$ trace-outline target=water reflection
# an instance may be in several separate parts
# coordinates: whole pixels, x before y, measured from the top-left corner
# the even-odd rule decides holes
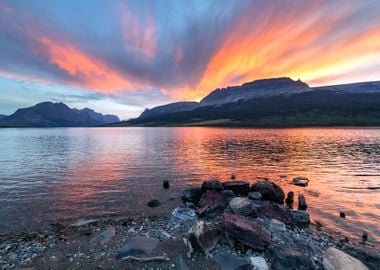
[[[373,239],[379,240],[379,189],[366,189],[380,186],[380,129],[263,129],[173,128],[77,129],[0,129],[0,144],[4,147],[0,153],[0,202],[3,206],[0,210],[1,225],[12,228],[47,222],[60,218],[71,218],[110,213],[130,215],[155,213],[146,207],[146,201],[152,198],[159,198],[166,207],[154,210],[164,212],[177,202],[169,199],[178,196],[179,190],[187,185],[191,185],[212,177],[227,181],[233,173],[238,178],[253,182],[256,178],[268,177],[280,184],[287,191],[301,192],[306,195],[313,219],[332,227],[360,236],[362,230],[368,230]],[[295,176],[306,176],[312,179],[307,188],[296,187],[287,183]],[[172,188],[168,191],[162,190],[162,180],[170,180]],[[339,211],[346,211],[346,219],[339,218]]]

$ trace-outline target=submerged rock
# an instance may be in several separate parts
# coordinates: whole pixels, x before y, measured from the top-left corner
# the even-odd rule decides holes
[[[187,189],[186,189],[182,191],[181,195],[181,199],[185,202],[191,202],[197,205],[199,202],[203,193],[202,189],[200,188],[195,187]]]
[[[332,247],[329,247],[323,255],[323,266],[325,270],[368,270],[368,268],[360,261],[356,259],[342,251]]]
[[[259,192],[262,194],[264,200],[267,200],[276,202],[283,203],[285,196],[284,192],[278,185],[271,181],[267,180],[264,180],[256,182],[252,186],[250,191]]]
[[[191,223],[195,223],[197,220],[197,216],[194,210],[183,206],[178,206],[180,207],[175,208],[170,217],[170,218],[169,222],[173,225],[181,224],[191,222]]]
[[[238,215],[226,213],[224,217],[223,225],[225,230],[229,235],[238,240],[244,244],[251,247],[252,249],[259,250],[263,251],[270,244],[271,240],[271,235],[269,231],[268,231],[262,226],[255,221]]]
[[[234,197],[229,204],[229,206],[233,212],[234,213],[240,215],[248,216],[257,217],[257,210],[253,205],[252,201],[247,198],[243,197]]]
[[[163,188],[165,189],[169,189],[170,185],[168,180],[164,180],[163,183]]]
[[[159,200],[154,199],[152,200],[147,203],[148,207],[155,208],[153,207],[157,207],[162,204],[158,201]]]
[[[308,186],[309,179],[306,177],[301,176],[293,178],[292,183],[293,185],[302,186],[304,187]]]
[[[226,190],[222,191],[222,194],[224,198],[225,204],[228,205],[233,198],[236,197],[235,193],[231,190]]]
[[[253,267],[251,270],[269,270],[269,267],[266,261],[263,257],[259,256],[249,257],[250,262]]]
[[[134,237],[130,239],[129,239],[126,245],[121,248],[118,253],[117,258],[120,259],[130,256],[140,257],[149,256],[152,254],[159,242],[159,240],[155,238],[143,237]]]
[[[259,216],[263,216],[272,219],[276,219],[283,222],[288,225],[293,225],[295,221],[289,209],[283,207],[277,204],[270,204],[268,205],[264,205],[257,208],[259,215]]]
[[[307,207],[306,199],[303,194],[299,194],[298,197],[298,210],[306,210],[308,206]]]
[[[219,228],[215,225],[212,223],[203,221],[199,221],[195,226],[191,228],[190,232],[194,237],[199,247],[201,248],[205,255],[209,255],[211,251],[215,248],[221,237],[221,233],[220,228]]]
[[[219,265],[221,270],[234,270],[245,269],[249,269],[250,263],[246,258],[239,257],[233,254],[226,252],[220,252],[215,255],[215,260]]]
[[[203,208],[203,207],[218,208],[216,207],[223,208],[226,206],[225,204],[223,195],[219,192],[214,190],[210,190],[203,194],[199,202],[199,207]]]
[[[226,181],[228,182],[224,182],[223,185],[225,190],[232,190],[235,194],[236,195],[247,196],[250,190],[249,183],[245,181]]]
[[[209,190],[213,190],[220,191],[224,190],[223,184],[218,180],[208,180],[203,182],[201,187],[203,191]]]

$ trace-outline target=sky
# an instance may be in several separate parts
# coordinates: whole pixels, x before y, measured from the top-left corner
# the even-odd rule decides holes
[[[100,112],[116,114],[123,119],[139,116],[143,109],[176,101],[197,101],[216,88],[240,84],[257,79],[285,76],[302,80],[313,86],[354,82],[380,80],[380,0],[294,0],[290,1],[284,0],[142,0],[136,1],[90,0],[0,0],[0,114],[10,114],[20,107],[27,107],[42,101],[64,102],[71,107],[81,108],[88,107]]]

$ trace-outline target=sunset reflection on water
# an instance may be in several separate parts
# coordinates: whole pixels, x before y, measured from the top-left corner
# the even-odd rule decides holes
[[[298,129],[251,129],[195,128],[168,128],[30,129],[26,130],[16,129],[0,130],[0,141],[5,148],[0,154],[0,202],[4,207],[0,208],[1,228],[13,228],[47,223],[59,219],[88,217],[108,214],[133,216],[140,215],[167,214],[179,201],[179,191],[186,186],[199,185],[203,180],[214,178],[229,180],[231,176],[252,182],[259,178],[267,177],[279,184],[287,191],[305,194],[312,219],[346,234],[360,236],[363,230],[368,231],[372,239],[379,241],[380,195],[380,181],[380,129],[334,129],[330,128]],[[294,176],[306,176],[311,180],[307,188],[297,187],[289,183]],[[149,210],[145,203],[154,197],[163,203],[162,207]],[[171,190],[162,190],[162,180],[170,180]],[[339,211],[346,212],[346,219],[339,218]]]

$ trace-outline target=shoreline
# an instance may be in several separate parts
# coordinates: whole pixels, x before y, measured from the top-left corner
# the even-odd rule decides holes
[[[323,269],[324,254],[328,248],[334,247],[366,264],[369,270],[374,263],[380,263],[380,249],[376,244],[347,238],[318,224],[313,223],[309,224],[304,219],[295,221],[289,214],[299,212],[306,216],[306,211],[290,210],[281,204],[262,198],[248,199],[245,191],[238,184],[242,181],[230,181],[234,187],[222,190],[212,179],[209,187],[185,189],[182,193],[183,204],[178,206],[169,216],[164,215],[132,218],[120,216],[101,217],[96,219],[65,220],[52,224],[48,228],[27,232],[0,236],[0,269],[111,269],[197,269],[202,267],[206,269],[218,269],[228,262],[238,265],[251,264],[250,268],[242,269],[256,269],[254,263],[264,263],[270,268],[256,268],[260,269],[293,269],[291,265],[306,265],[304,269]],[[149,246],[153,242],[155,246],[144,255],[129,253],[125,249],[135,238]],[[240,228],[241,222],[256,226],[254,231],[247,230],[234,235],[234,230],[245,230],[245,224]],[[160,202],[152,200],[151,207],[160,207]],[[238,237],[251,234],[253,239]],[[143,249],[148,247],[140,246],[134,249]],[[232,199],[226,204],[225,198]],[[255,235],[255,230],[263,233]]]

